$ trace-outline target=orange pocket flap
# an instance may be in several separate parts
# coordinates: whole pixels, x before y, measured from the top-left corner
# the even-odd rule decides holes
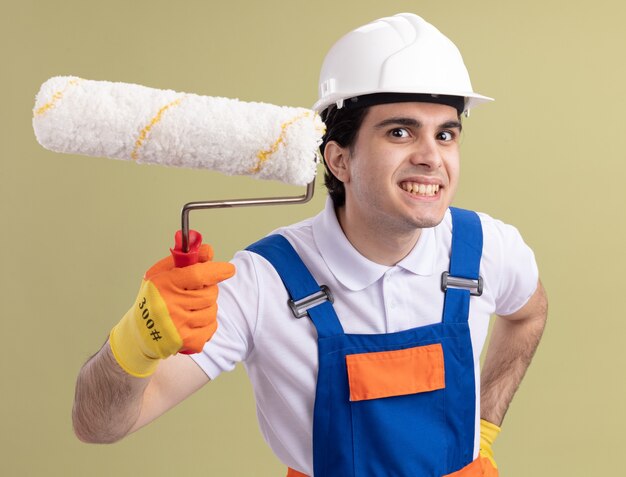
[[[440,343],[408,349],[347,355],[346,359],[350,391],[350,401],[357,401],[418,393],[441,389],[445,388],[445,381],[443,351]]]

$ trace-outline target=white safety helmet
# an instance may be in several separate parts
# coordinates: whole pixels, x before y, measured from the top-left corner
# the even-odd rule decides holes
[[[377,93],[403,93],[429,95],[435,98],[442,95],[465,98],[460,112],[468,112],[470,108],[493,99],[473,92],[468,72],[458,49],[449,39],[433,26],[415,14],[404,13],[389,17],[381,18],[348,33],[335,43],[324,59],[319,79],[319,98],[312,108],[319,112],[336,103],[337,108],[342,108],[346,100]]]

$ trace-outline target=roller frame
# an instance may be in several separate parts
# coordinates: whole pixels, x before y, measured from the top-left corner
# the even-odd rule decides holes
[[[299,196],[242,199],[222,200],[199,202],[191,202],[184,205],[181,211],[182,251],[188,254],[189,250],[189,215],[192,210],[239,207],[271,205],[302,204],[309,202],[314,195],[315,177],[306,187],[304,194]]]

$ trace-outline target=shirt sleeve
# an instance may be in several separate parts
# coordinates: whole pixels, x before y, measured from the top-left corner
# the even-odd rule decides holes
[[[510,315],[523,307],[536,290],[538,281],[538,269],[533,251],[524,241],[519,231],[513,226],[509,225],[481,213],[481,218],[485,232],[485,249],[489,251],[483,256],[488,260],[493,260],[496,277],[488,277],[494,289],[495,307],[495,313],[502,316]]]
[[[258,279],[253,259],[250,252],[237,252],[231,263],[235,264],[236,272],[233,277],[219,284],[218,303],[218,327],[214,335],[205,345],[201,352],[190,356],[212,380],[216,378],[224,371],[231,371],[238,362],[244,361],[253,348],[253,341],[258,313],[259,303]]]

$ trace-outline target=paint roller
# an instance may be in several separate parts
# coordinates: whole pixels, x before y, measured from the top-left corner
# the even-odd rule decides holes
[[[256,102],[245,102],[229,98],[205,96],[151,88],[135,84],[88,80],[71,76],[59,76],[48,79],[37,94],[33,114],[33,126],[38,143],[50,151],[127,160],[132,162],[214,170],[229,175],[248,175],[255,178],[280,181],[289,184],[307,186],[303,196],[194,202],[183,205],[181,216],[181,229],[176,235],[176,245],[172,251],[177,267],[195,263],[201,240],[201,235],[189,228],[189,211],[198,209],[303,203],[312,199],[318,156],[318,149],[325,127],[318,114],[311,110]]]

